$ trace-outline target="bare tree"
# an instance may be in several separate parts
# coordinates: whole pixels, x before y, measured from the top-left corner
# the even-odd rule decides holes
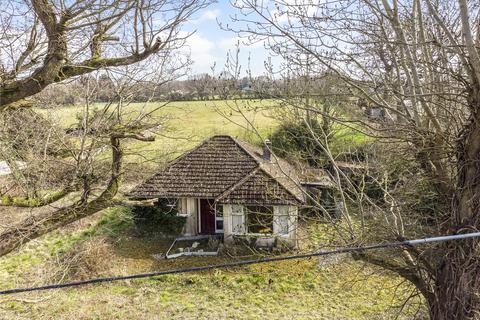
[[[193,76],[188,79],[186,84],[189,90],[194,93],[199,100],[204,100],[208,99],[212,92],[213,77],[208,74],[199,74]]]
[[[338,77],[353,96],[384,112],[386,121],[380,122],[369,121],[354,112],[346,119],[331,119],[346,125],[355,121],[365,133],[381,139],[380,142],[396,142],[396,148],[387,148],[390,144],[385,144],[383,151],[391,151],[377,158],[389,161],[390,168],[403,157],[412,164],[409,168],[385,170],[384,178],[376,180],[385,194],[385,205],[380,207],[371,203],[368,212],[378,224],[375,213],[382,215],[388,232],[365,232],[365,224],[359,229],[351,226],[345,239],[362,242],[367,234],[397,239],[419,236],[470,232],[480,230],[480,168],[478,164],[480,152],[480,19],[478,2],[465,0],[451,1],[433,1],[429,0],[395,1],[342,0],[338,1],[288,0],[261,1],[244,0],[231,3],[243,14],[238,15],[235,31],[254,41],[263,41],[274,52],[283,57],[288,65],[300,65],[308,60],[312,73],[330,72]],[[407,248],[389,253],[362,254],[355,257],[398,273],[416,286],[426,299],[431,319],[473,319],[480,316],[480,277],[479,240],[474,239],[452,242],[421,249]],[[416,180],[419,193],[409,195],[425,202],[430,194],[434,194],[435,209],[428,217],[419,216],[420,208],[407,205],[408,200],[403,192],[416,185],[411,183]],[[360,200],[369,201],[357,187],[353,210],[343,210],[344,218],[348,221],[364,208]],[[300,104],[297,100],[296,105],[311,112],[322,113],[308,101]],[[334,176],[341,177],[342,173],[335,166]],[[398,174],[393,182],[387,173]],[[419,185],[429,186],[420,191]],[[358,103],[352,100],[352,109]]]
[[[157,55],[160,60],[167,53],[182,45],[189,33],[181,33],[180,27],[191,15],[210,4],[211,0],[122,0],[94,1],[34,0],[30,1],[14,0],[3,1],[0,13],[0,111],[10,104],[16,103],[41,91],[50,84],[88,73],[102,68],[124,66],[139,62],[153,55]]]
[[[0,158],[11,159],[10,164],[21,158],[26,164],[26,168],[13,168],[15,182],[26,191],[15,195],[7,195],[1,198],[0,206],[33,207],[47,207],[39,214],[30,215],[27,219],[5,229],[0,234],[0,255],[6,254],[27,242],[53,230],[112,206],[123,203],[123,199],[119,193],[126,160],[124,154],[130,140],[146,142],[155,140],[155,135],[162,130],[166,117],[158,115],[156,111],[169,103],[161,103],[152,108],[146,104],[129,106],[142,88],[141,82],[162,84],[183,75],[184,64],[178,65],[171,63],[147,61],[144,63],[155,67],[149,72],[141,65],[114,69],[110,71],[90,74],[82,80],[85,86],[83,111],[79,114],[78,123],[65,132],[53,118],[43,117],[30,109],[18,108],[2,112],[2,130],[0,130]],[[102,104],[94,103],[98,95],[102,95],[105,76],[109,77],[114,93],[112,100]],[[22,121],[23,130],[18,135],[18,121]],[[28,117],[32,117],[34,121],[25,121]],[[156,93],[152,89],[151,97]]]

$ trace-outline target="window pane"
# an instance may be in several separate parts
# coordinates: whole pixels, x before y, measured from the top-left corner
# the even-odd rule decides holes
[[[239,215],[232,215],[232,232],[235,233],[244,233],[245,231],[243,220],[243,216]]]
[[[216,230],[219,231],[223,230],[224,226],[223,228],[223,220],[216,220]]]
[[[280,234],[288,234],[289,230],[289,216],[287,215],[278,215],[280,216],[276,216],[276,232]]]
[[[217,217],[223,217],[223,205],[217,204],[216,207],[216,212],[215,210],[216,216]]]
[[[187,199],[185,198],[180,198],[182,199],[178,199],[178,207],[177,214],[183,216],[187,215],[188,213],[187,203]]]
[[[243,215],[243,207],[239,205],[232,205],[232,214]]]
[[[273,233],[273,207],[259,206],[247,206],[246,209],[247,229],[249,233]]]
[[[281,215],[288,215],[288,206],[279,206],[278,209],[278,214]]]

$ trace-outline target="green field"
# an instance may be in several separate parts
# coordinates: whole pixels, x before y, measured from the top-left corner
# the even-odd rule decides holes
[[[395,319],[411,319],[417,310],[419,299],[410,300],[405,309],[399,308],[414,289],[398,277],[385,271],[347,258],[327,264],[324,260],[320,268],[318,259],[311,259],[283,262],[192,274],[165,276],[144,280],[138,280],[0,297],[0,319],[262,319]],[[109,209],[28,243],[19,251],[0,258],[0,289],[86,279],[98,276],[122,275],[259,257],[260,253],[247,253],[235,254],[227,252],[217,257],[192,257],[157,261],[151,255],[165,252],[172,239],[142,232],[133,224],[131,213],[125,208],[117,207]],[[274,101],[242,101],[244,117],[230,108],[232,102],[183,102],[173,103],[156,112],[158,116],[168,120],[154,143],[131,143],[128,148],[136,152],[128,157],[130,162],[140,161],[139,152],[161,162],[193,146],[203,139],[214,134],[229,134],[254,143],[261,141],[251,124],[260,128],[260,135],[264,137],[279,124],[271,115],[269,108],[276,105]],[[320,246],[335,246],[335,237],[328,225],[303,222],[300,252],[315,250]],[[75,124],[78,108],[69,107],[51,111],[41,110],[67,127]],[[364,138],[343,130],[345,137],[356,143]],[[133,112],[143,107],[153,109],[155,104],[129,106]]]
[[[274,100],[230,100],[228,101],[196,101],[161,103],[133,103],[123,107],[122,112],[126,119],[134,118],[141,113],[151,113],[152,117],[161,124],[161,128],[155,132],[157,141],[150,143],[142,143],[134,142],[130,143],[131,151],[151,158],[160,157],[171,153],[178,154],[193,147],[206,138],[218,134],[226,134],[255,143],[260,141],[262,137],[267,137],[277,125],[277,121],[269,110],[276,105]],[[52,110],[40,109],[40,113],[51,118],[61,126],[65,128],[78,126],[77,115],[82,112],[82,107],[63,107]],[[102,109],[105,105],[97,104],[90,108]]]
[[[128,142],[127,161],[136,163],[151,162],[158,164],[159,158],[163,162],[176,156],[193,147],[203,140],[213,135],[222,134],[227,134],[252,143],[257,144],[274,132],[284,115],[277,112],[281,102],[272,99],[256,100],[240,100],[214,101],[195,101],[160,103],[132,103],[123,107],[122,112],[126,119],[135,118],[140,113],[152,113],[152,117],[162,124],[160,129],[155,132],[157,140],[148,143],[135,141]],[[335,134],[330,147],[335,153],[348,152],[353,148],[370,140],[370,138],[351,128],[334,123],[333,128]],[[50,109],[39,109],[38,111],[60,125],[65,128],[78,126],[77,116],[83,111],[81,106]],[[90,109],[102,109],[104,104],[95,104]]]

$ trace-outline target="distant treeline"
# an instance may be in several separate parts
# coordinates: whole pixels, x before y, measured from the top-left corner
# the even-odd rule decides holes
[[[134,94],[129,98],[129,102],[183,101],[198,100],[221,100],[235,98],[244,98],[265,99],[279,97],[285,97],[285,95],[312,95],[325,93],[326,86],[330,88],[326,91],[331,91],[332,85],[337,83],[332,75],[324,75],[314,78],[307,79],[300,77],[292,79],[272,79],[266,76],[250,77],[245,77],[238,79],[232,78],[224,75],[214,76],[207,74],[199,74],[183,80],[177,80],[159,84],[151,81],[139,81],[135,86]],[[121,96],[117,93],[121,89],[118,84],[122,82],[111,78],[105,74],[98,77],[88,76],[81,77],[67,83],[53,84],[35,96],[39,106],[48,107],[83,104],[88,93],[88,101],[100,102],[116,101]]]

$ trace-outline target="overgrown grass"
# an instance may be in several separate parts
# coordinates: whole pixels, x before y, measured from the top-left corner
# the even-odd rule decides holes
[[[91,226],[84,229],[77,230],[72,233],[59,230],[50,233],[37,240],[29,242],[17,252],[12,253],[0,259],[0,286],[4,288],[9,286],[27,283],[32,280],[31,275],[35,273],[35,269],[54,257],[60,256],[68,252],[76,245],[96,236],[101,237],[117,237],[134,223],[129,209],[121,207],[117,207],[104,210],[98,219]]]
[[[260,318],[283,319],[389,319],[394,317],[399,309],[392,307],[400,304],[412,289],[399,278],[389,273],[385,273],[347,258],[335,264],[319,266],[319,259],[290,261],[189,274],[164,276],[148,279],[89,286],[50,292],[22,294],[12,297],[0,297],[0,314],[4,318],[107,319],[136,318],[140,315],[147,319],[157,318],[190,319],[256,319]],[[2,289],[18,285],[37,284],[43,283],[31,271],[73,249],[79,250],[78,244],[100,237],[108,239],[112,254],[107,263],[100,257],[95,257],[98,262],[109,267],[102,272],[101,276],[127,274],[225,262],[232,260],[230,256],[186,258],[157,261],[150,254],[164,252],[170,243],[169,239],[135,236],[130,211],[120,207],[109,210],[96,222],[86,229],[70,234],[56,233],[40,239],[38,243],[1,259],[0,284]],[[416,310],[411,303],[399,319],[409,319]],[[32,261],[36,263],[21,270],[15,269],[13,265],[22,266]],[[331,235],[326,224],[317,230],[324,230],[326,235]],[[53,272],[55,264],[50,263],[48,272]],[[313,241],[329,241],[321,237]]]
[[[140,316],[147,319],[340,319],[393,319],[397,311],[388,307],[397,301],[391,295],[397,283],[392,283],[388,277],[373,277],[367,272],[358,272],[360,265],[353,264],[338,266],[320,272],[314,269],[315,262],[308,261],[292,265],[280,263],[273,267],[269,266],[241,269],[234,271],[219,271],[186,276],[165,276],[154,279],[134,281],[129,284],[119,283],[76,289],[71,289],[49,294],[37,294],[28,298],[47,299],[34,305],[19,301],[10,301],[2,304],[6,315],[13,317],[21,315],[26,318],[30,316],[61,319],[136,319]],[[398,319],[409,319],[411,314]],[[292,270],[303,270],[303,272],[292,272]],[[280,268],[287,272],[277,272]]]
[[[393,307],[401,305],[413,288],[394,275],[347,258],[337,263],[327,264],[317,259],[282,262],[200,273],[165,276],[142,280],[128,281],[12,296],[0,297],[0,319],[139,319],[260,319],[393,319],[400,309]],[[156,261],[151,254],[165,253],[172,240],[155,235],[146,236],[135,229],[130,210],[117,207],[105,211],[75,226],[53,232],[27,244],[19,251],[0,258],[0,289],[19,286],[36,285],[57,281],[75,280],[79,277],[90,277],[139,273],[197,265],[203,265],[248,258],[253,256],[233,257],[228,256],[184,258]],[[250,124],[260,127],[261,135],[267,136],[278,125],[266,109],[275,101],[256,102],[262,111],[254,109],[250,100],[242,115],[229,108],[233,102],[175,102],[155,112],[160,117],[168,117],[168,124],[153,144],[129,144],[129,151],[162,162],[194,146],[201,140],[214,134],[229,134],[251,142],[260,142]],[[310,243],[309,250],[319,245],[331,244],[334,233],[328,225],[314,225],[308,234]],[[81,275],[64,270],[64,259],[74,255],[78,264],[84,263],[81,258],[96,262],[98,268]],[[54,115],[66,127],[74,125],[79,108],[59,108]],[[343,129],[337,133],[339,141],[347,147],[367,140],[360,134]],[[411,319],[420,299],[413,299],[398,319]],[[135,104],[128,107],[132,112],[142,107],[152,111],[159,104]],[[129,154],[129,162],[140,162],[145,158]],[[59,272],[65,275],[60,278],[52,278],[50,274]],[[103,250],[88,250],[101,243]]]

